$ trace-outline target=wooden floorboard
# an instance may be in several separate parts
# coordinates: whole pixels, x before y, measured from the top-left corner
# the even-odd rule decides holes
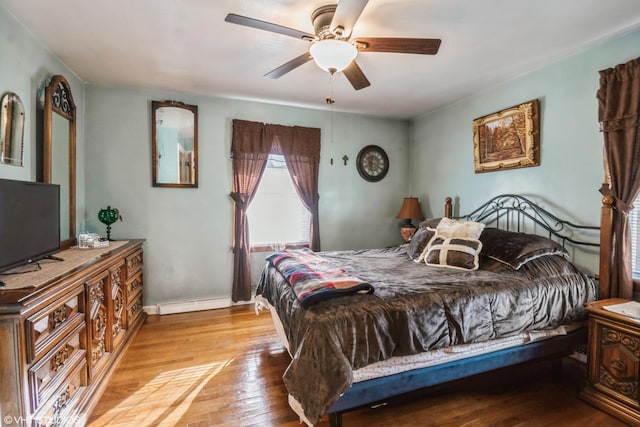
[[[300,426],[297,416],[288,406],[287,393],[281,378],[289,362],[289,356],[279,343],[268,313],[256,316],[252,306],[238,306],[227,309],[148,317],[108,384],[104,393],[89,418],[88,426],[186,426],[193,427],[216,426]],[[343,415],[344,427],[394,426],[577,426],[620,426],[624,424],[579,400],[576,395],[584,379],[584,366],[568,358],[563,363],[564,372],[561,379],[554,379],[548,362],[510,368],[431,388],[393,399],[381,407],[356,410]],[[318,426],[328,427],[326,416]]]

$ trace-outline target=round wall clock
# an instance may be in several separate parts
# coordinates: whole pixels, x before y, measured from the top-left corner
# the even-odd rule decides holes
[[[387,174],[389,167],[389,162],[387,154],[381,147],[374,145],[368,145],[361,149],[357,157],[356,166],[358,172],[363,179],[372,182],[376,182],[382,180]]]

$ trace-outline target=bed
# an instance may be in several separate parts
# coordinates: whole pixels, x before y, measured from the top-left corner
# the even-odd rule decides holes
[[[469,214],[453,219],[451,198],[446,200],[444,217],[422,222],[409,244],[390,248],[330,252],[287,251],[271,254],[261,276],[256,292],[256,309],[269,308],[279,337],[293,359],[283,376],[292,409],[309,425],[315,425],[323,415],[328,414],[332,426],[340,426],[343,412],[418,389],[510,365],[543,358],[562,358],[586,342],[584,303],[597,299],[597,282],[571,262],[576,247],[597,254],[598,227],[577,225],[561,219],[523,196],[501,194]],[[326,277],[330,286],[319,285],[316,277]]]

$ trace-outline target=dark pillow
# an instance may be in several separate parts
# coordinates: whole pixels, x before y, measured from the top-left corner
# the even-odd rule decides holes
[[[418,228],[429,228],[436,229],[439,223],[442,218],[432,218],[423,221],[419,224]]]
[[[436,236],[430,243],[425,258],[425,263],[430,266],[453,268],[453,269],[474,270],[478,269],[479,263],[479,254],[483,244],[479,240],[460,238],[444,238]]]
[[[483,245],[481,255],[485,256],[508,265],[517,270],[523,265],[530,261],[539,257],[551,255],[558,255],[569,259],[569,254],[566,249],[557,243],[550,239],[542,236],[496,229],[497,228],[485,228],[479,238]]]
[[[407,249],[407,253],[411,259],[415,260],[419,257],[431,239],[435,234],[435,229],[425,228],[427,227],[422,228],[418,227],[412,236]]]

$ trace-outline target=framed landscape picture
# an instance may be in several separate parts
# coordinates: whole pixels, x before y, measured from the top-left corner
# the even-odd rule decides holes
[[[533,166],[538,166],[540,162],[539,133],[539,111],[538,100],[536,99],[475,119],[473,123],[474,160],[475,173]]]

